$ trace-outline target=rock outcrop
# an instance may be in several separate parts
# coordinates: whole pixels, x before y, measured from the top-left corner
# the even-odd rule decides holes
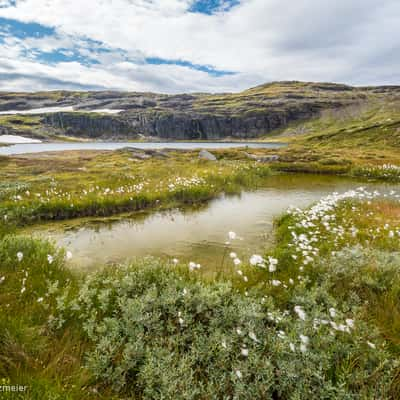
[[[21,94],[0,93],[0,111],[16,109],[21,110],[48,107],[73,107],[77,112],[60,112],[41,115],[40,121],[42,129],[56,130],[61,134],[78,137],[114,140],[119,139],[132,139],[140,135],[151,138],[155,137],[164,140],[215,140],[227,138],[243,139],[264,136],[277,129],[285,127],[291,122],[305,120],[318,115],[321,111],[335,109],[362,103],[374,96],[378,97],[400,92],[400,87],[353,87],[345,85],[327,83],[275,82],[250,89],[240,93],[224,94],[198,94],[166,95],[146,93],[96,92],[61,92]],[[98,109],[124,110],[117,114],[101,114],[90,111]]]
[[[208,151],[203,149],[199,153],[199,158],[204,160],[213,161],[217,161],[217,159],[215,155]]]

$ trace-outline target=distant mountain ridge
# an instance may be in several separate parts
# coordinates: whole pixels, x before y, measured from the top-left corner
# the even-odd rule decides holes
[[[61,91],[26,93],[16,93],[0,92],[0,112],[56,107],[74,107],[76,112],[64,112],[46,113],[35,115],[0,115],[0,134],[22,134],[45,139],[60,135],[73,137],[114,140],[134,139],[140,136],[155,138],[177,140],[207,140],[260,138],[285,127],[292,122],[307,120],[326,110],[334,110],[371,101],[390,101],[391,97],[400,97],[400,86],[354,87],[342,84],[314,82],[285,81],[268,83],[237,93],[207,94],[202,93],[170,95],[151,93],[105,91],[99,92],[75,92]],[[117,114],[94,113],[99,109],[124,110]]]

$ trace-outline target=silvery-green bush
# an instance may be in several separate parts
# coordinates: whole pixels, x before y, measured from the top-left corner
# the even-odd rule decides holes
[[[325,291],[323,285],[307,288],[299,286],[293,293],[293,304],[288,304],[287,310],[279,310],[274,304],[274,299],[257,292],[240,293],[228,283],[204,283],[187,273],[153,259],[146,259],[127,266],[108,269],[87,277],[77,295],[65,292],[58,300],[59,313],[53,323],[71,324],[78,322],[91,345],[86,365],[95,377],[98,387],[110,387],[117,393],[135,398],[154,399],[331,399],[386,398],[390,382],[391,364],[385,351],[379,344],[371,348],[364,338],[375,339],[375,333],[358,321],[353,329],[334,331],[329,323],[320,323],[329,319],[329,308],[337,305],[335,299]],[[337,325],[348,316],[350,309],[342,310],[338,306],[335,318]],[[293,310],[294,305],[299,303],[306,315],[302,320]]]

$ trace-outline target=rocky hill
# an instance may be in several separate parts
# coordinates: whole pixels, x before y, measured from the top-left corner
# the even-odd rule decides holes
[[[63,91],[30,93],[0,93],[0,134],[22,134],[47,139],[60,135],[75,137],[119,140],[124,139],[133,139],[141,136],[166,139],[207,140],[259,138],[286,127],[292,122],[305,121],[319,115],[326,110],[337,110],[374,101],[386,101],[391,98],[400,96],[400,86],[362,87],[353,87],[341,84],[296,82],[276,82],[263,85],[238,93],[165,95],[161,94],[128,92],[67,92]],[[17,115],[10,112],[37,110],[35,115]]]

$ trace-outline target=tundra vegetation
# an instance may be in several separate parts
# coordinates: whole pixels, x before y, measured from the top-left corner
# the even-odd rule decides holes
[[[126,211],[163,208],[206,201],[224,192],[233,193],[260,185],[269,175],[289,171],[340,174],[396,183],[400,180],[397,102],[375,103],[324,113],[309,122],[296,123],[277,133],[274,140],[290,142],[289,148],[277,150],[220,150],[215,152],[218,161],[199,160],[197,152],[172,152],[148,158],[139,157],[132,150],[5,157],[0,160],[0,385],[16,383],[28,386],[28,393],[2,393],[4,398],[63,399],[399,399],[400,392],[400,191],[377,192],[360,188],[343,193],[333,193],[306,209],[291,208],[275,222],[275,244],[263,254],[255,254],[246,260],[240,253],[237,232],[226,232],[227,268],[212,279],[202,273],[202,267],[194,259],[189,263],[174,259],[163,261],[153,258],[140,259],[121,265],[107,266],[89,274],[71,270],[68,266],[73,254],[46,241],[20,235],[19,227],[41,221],[96,215],[106,216]],[[261,156],[278,153],[279,160],[264,164],[249,158],[245,152]]]

